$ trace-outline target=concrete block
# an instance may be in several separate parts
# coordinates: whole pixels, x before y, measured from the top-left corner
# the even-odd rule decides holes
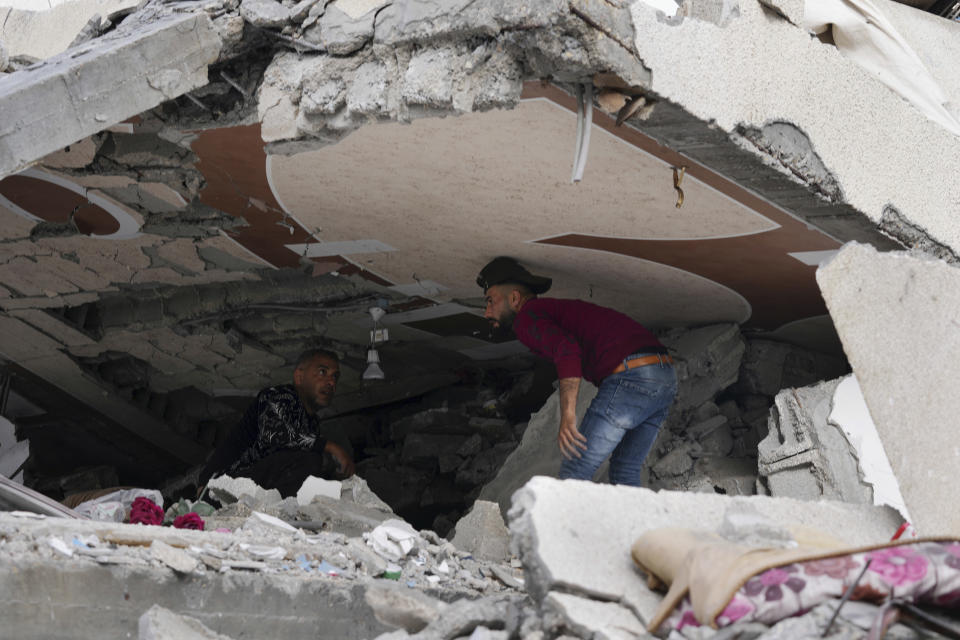
[[[319,21],[319,28],[312,29],[305,34],[307,39],[324,45],[329,53],[336,55],[346,55],[358,50],[374,37],[374,22],[378,10],[388,3],[384,0],[357,1],[353,0],[339,0],[328,6]]]
[[[338,500],[341,494],[342,484],[340,481],[332,480],[327,480],[313,476],[308,476],[303,483],[296,495],[297,503],[302,506],[310,504],[316,496],[324,496]]]
[[[817,280],[895,474],[914,525],[922,535],[960,534],[960,511],[943,507],[954,503],[960,491],[960,480],[954,472],[960,459],[960,449],[956,444],[956,416],[960,414],[960,395],[953,392],[953,381],[957,379],[960,336],[957,331],[957,310],[960,306],[960,271],[942,261],[899,252],[879,253],[868,245],[846,244],[836,257],[817,271]],[[892,346],[890,336],[897,336]]]
[[[355,474],[349,478],[341,482],[342,487],[340,500],[347,502],[352,502],[372,509],[379,510],[392,515],[393,512],[390,506],[371,490],[366,480]]]
[[[440,109],[449,107],[453,100],[453,90],[454,68],[463,65],[464,61],[459,58],[453,47],[446,47],[437,49],[423,49],[411,58],[403,78],[402,96],[405,103]]]
[[[494,562],[505,562],[510,559],[509,538],[509,533],[505,525],[497,503],[481,500],[477,500],[469,512],[457,522],[452,542],[457,548],[469,552],[477,558]]]
[[[172,14],[132,28],[121,27],[109,34],[45,61],[41,64],[0,78],[0,111],[7,115],[0,126],[0,176],[14,173],[44,156],[125,119],[152,108],[165,101],[207,84],[207,66],[217,59],[221,44],[206,14]]]
[[[812,500],[823,498],[869,504],[873,503],[872,490],[862,481],[856,455],[842,431],[829,421],[834,395],[840,379],[797,389],[786,389],[778,394],[768,422],[770,430],[768,436],[758,444],[758,467],[760,476],[766,480],[770,494]]]
[[[803,525],[824,531],[852,545],[885,542],[896,530],[901,521],[891,509],[826,501],[812,502],[762,496],[733,497],[716,494],[662,491],[535,477],[516,493],[508,518],[512,542],[524,565],[526,588],[535,601],[542,602],[551,591],[561,591],[624,604],[639,614],[646,624],[662,597],[650,591],[635,569],[629,553],[631,544],[645,531],[663,527],[684,527],[716,531],[720,527],[728,506],[744,501],[763,516],[781,526]]]
[[[847,364],[841,358],[812,351],[786,343],[755,339],[748,341],[737,382],[733,390],[740,394],[761,394],[773,396],[783,388],[807,386],[819,381],[835,379],[849,372]]]
[[[678,378],[678,394],[672,412],[673,416],[679,416],[689,408],[699,407],[735,382],[738,376],[745,345],[737,325],[712,325],[692,330],[672,330],[659,337],[675,357],[675,368]]]
[[[364,597],[377,620],[389,626],[401,628],[410,633],[416,633],[438,618],[447,605],[421,592],[397,585],[382,583],[374,583],[368,587]]]
[[[266,490],[262,488],[251,479],[242,477],[234,478],[224,474],[210,479],[206,487],[223,502],[234,502],[242,496],[251,496],[257,504],[273,504],[281,501],[282,497],[277,489]]]
[[[560,620],[564,627],[579,637],[600,640],[633,640],[647,635],[644,624],[627,608],[615,602],[603,602],[567,593],[551,592],[546,597],[543,604],[546,626],[553,626]]]
[[[215,633],[197,619],[175,613],[158,605],[154,605],[141,616],[138,622],[138,640],[232,640],[227,636]]]
[[[254,26],[264,28],[281,28],[293,19],[291,9],[275,0],[242,0],[240,7],[240,15],[248,22]]]
[[[154,540],[151,544],[151,551],[154,558],[175,571],[182,574],[189,574],[195,572],[198,568],[198,560],[184,551],[175,548],[160,540]]]

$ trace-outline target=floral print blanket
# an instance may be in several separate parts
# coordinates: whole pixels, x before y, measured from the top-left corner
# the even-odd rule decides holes
[[[760,622],[768,625],[790,616],[803,614],[824,601],[842,597],[851,585],[856,583],[850,599],[880,603],[890,596],[916,603],[952,608],[960,607],[960,541],[919,541],[915,543],[832,557],[793,563],[769,569],[752,577],[740,588],[715,620],[719,628],[738,622]],[[667,619],[665,627],[680,630],[687,626],[699,626],[688,595]]]

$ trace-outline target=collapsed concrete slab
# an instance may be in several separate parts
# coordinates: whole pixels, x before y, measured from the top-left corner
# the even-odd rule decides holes
[[[931,236],[954,248],[960,246],[960,232],[951,215],[960,192],[960,184],[941,185],[941,175],[954,175],[960,167],[960,139],[892,90],[873,74],[842,55],[835,46],[811,37],[802,24],[802,3],[749,1],[737,3],[735,11],[722,11],[730,3],[714,2],[690,15],[681,12],[669,19],[647,2],[630,3],[637,54],[652,71],[649,90],[682,108],[684,112],[729,135],[747,150],[765,158],[769,166],[822,194],[821,202],[803,201],[788,187],[769,197],[835,237],[854,239],[853,225],[862,227],[862,238],[874,242],[876,224],[898,238],[910,230],[896,220],[900,214],[919,229],[921,236]],[[699,125],[681,118],[666,122],[654,136],[693,158],[710,155],[715,167],[726,163],[725,172],[747,187],[766,194],[771,175],[748,169],[720,145],[702,144],[707,135],[692,133]],[[922,50],[924,42],[936,41],[941,27],[958,33],[960,26],[884,0],[872,3],[882,18],[894,16],[908,43]],[[935,172],[919,176],[908,167],[923,166],[933,156],[944,159]],[[956,80],[938,77],[950,103],[957,100]],[[843,117],[825,117],[827,105],[835,105]],[[833,208],[830,216],[823,215],[830,201],[850,206]],[[909,149],[902,149],[901,140],[912,140]],[[766,62],[761,69],[755,65],[759,55]],[[858,223],[854,209],[866,215]],[[908,172],[916,179],[902,180]],[[711,51],[709,63],[703,56]]]
[[[817,272],[817,279],[892,466],[914,525],[923,536],[960,532],[960,512],[952,508],[960,489],[955,471],[960,457],[955,426],[960,410],[960,397],[944,384],[957,378],[957,355],[960,351],[957,314],[960,303],[960,272],[943,261],[909,253],[880,253],[869,246],[851,243]]]
[[[15,173],[48,154],[207,83],[207,67],[216,60],[222,43],[206,13],[168,15],[151,22],[117,30],[31,67],[0,78],[0,109],[5,115],[0,130],[0,177]]]
[[[585,482],[536,477],[515,494],[509,518],[512,541],[524,565],[527,591],[540,604],[553,592],[574,594],[600,601],[618,603],[632,611],[646,625],[662,597],[651,591],[635,568],[630,556],[630,546],[643,532],[662,527],[683,527],[716,531],[722,525],[726,508],[743,503],[779,526],[799,525],[821,530],[853,546],[888,541],[901,522],[897,514],[888,508],[823,501],[811,502],[762,496],[734,497],[712,494],[661,491],[656,493],[647,489],[600,485]]]
[[[770,433],[760,444],[758,450],[758,466],[770,495],[812,500],[824,498],[846,502],[873,504],[871,487],[862,482],[855,453],[841,430],[829,421],[836,389],[842,380],[837,379],[809,387],[785,390],[777,394],[769,422]]]

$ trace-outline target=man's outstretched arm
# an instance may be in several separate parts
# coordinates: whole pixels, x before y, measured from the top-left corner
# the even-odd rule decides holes
[[[560,378],[558,384],[559,389],[561,417],[558,435],[558,444],[563,455],[567,459],[578,458],[582,455],[579,450],[587,450],[586,439],[579,431],[577,427],[576,405],[580,381],[579,377]]]

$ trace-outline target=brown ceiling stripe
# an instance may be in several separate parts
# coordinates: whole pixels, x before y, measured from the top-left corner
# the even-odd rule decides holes
[[[756,234],[726,238],[687,240],[651,240],[601,237],[582,234],[570,234],[538,241],[543,244],[592,249],[630,256],[670,266],[699,275],[736,291],[750,303],[753,313],[745,325],[772,329],[794,320],[824,314],[826,310],[814,277],[816,268],[802,263],[788,254],[792,252],[835,250],[840,246],[838,242],[815,230],[724,177],[662,145],[639,131],[626,126],[617,127],[613,116],[594,110],[593,123],[673,166],[686,165],[687,173],[779,224],[779,228]],[[543,97],[575,112],[576,103],[573,97],[554,86],[540,83],[526,83],[523,98]]]
[[[114,216],[99,206],[88,202],[86,196],[49,181],[24,175],[14,175],[0,180],[0,194],[24,210],[45,221],[59,223],[66,223],[74,211],[74,222],[81,233],[95,235],[108,235],[119,230],[120,225]]]
[[[207,180],[200,194],[200,202],[246,221],[249,226],[230,232],[230,236],[243,246],[275,267],[298,267],[302,259],[284,245],[309,243],[314,239],[295,219],[285,216],[270,187],[266,171],[266,154],[259,124],[245,126],[198,131],[192,147],[199,159],[197,167]],[[354,273],[366,279],[388,286],[392,283],[350,263],[341,256],[324,256],[308,259],[318,265],[317,274],[339,269],[341,273]]]

